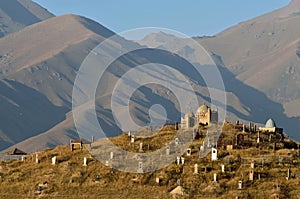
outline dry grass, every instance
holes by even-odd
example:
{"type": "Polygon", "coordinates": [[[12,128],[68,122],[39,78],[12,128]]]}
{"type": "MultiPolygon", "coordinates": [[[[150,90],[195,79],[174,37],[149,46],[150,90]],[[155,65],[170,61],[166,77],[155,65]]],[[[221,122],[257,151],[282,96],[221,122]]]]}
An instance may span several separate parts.
{"type": "MultiPolygon", "coordinates": [[[[35,164],[35,154],[27,155],[25,162],[14,160],[1,162],[0,198],[113,198],[170,198],[169,192],[177,186],[176,182],[178,178],[185,189],[185,198],[233,198],[237,196],[244,198],[272,198],[275,194],[279,194],[281,198],[299,198],[300,172],[298,166],[299,158],[295,149],[280,149],[275,152],[268,146],[272,144],[264,143],[258,149],[254,142],[251,148],[228,151],[219,148],[219,161],[212,162],[209,155],[203,159],[198,158],[199,147],[202,143],[201,139],[195,141],[192,146],[193,153],[191,157],[184,156],[186,160],[185,165],[172,164],[163,169],[154,172],[143,174],[136,174],[126,173],[111,169],[100,163],[91,157],[87,150],[76,150],[72,152],[68,146],[64,146],[49,150],[39,152],[40,164],[35,164]],[[249,181],[250,163],[251,159],[256,159],[254,181],[249,181]],[[41,191],[41,195],[35,195],[37,185],[48,181],[48,187],[41,191]],[[88,157],[88,167],[83,167],[83,157],[88,157]],[[243,180],[243,190],[238,190],[238,180],[243,180]],[[57,165],[51,165],[52,156],[57,156],[57,165]],[[199,166],[199,174],[193,174],[196,162],[199,166]],[[218,174],[218,182],[213,182],[213,173],[218,174]],[[290,169],[291,178],[286,181],[287,169],[290,169]],[[279,155],[284,157],[283,163],[279,165],[279,155]],[[155,183],[156,176],[161,179],[160,185],[155,183]],[[221,164],[225,164],[225,173],[221,172],[221,164]],[[98,174],[101,180],[96,184],[95,179],[98,174]],[[230,164],[227,164],[226,158],[230,158],[230,164]],[[259,173],[261,178],[257,179],[259,173]],[[262,157],[264,162],[262,167],[262,157]]],[[[175,138],[175,132],[169,129],[164,129],[169,131],[158,132],[153,138],[137,139],[134,148],[128,145],[129,139],[126,134],[112,139],[115,144],[127,150],[138,152],[139,143],[142,142],[151,146],[149,150],[155,150],[163,146],[175,138]]],[[[239,132],[231,127],[224,131],[224,138],[231,139],[239,132]]],[[[250,134],[248,139],[255,140],[255,135],[250,134]]],[[[290,140],[286,140],[281,144],[284,146],[290,140]]],[[[149,151],[145,147],[144,152],[149,151]]]]}

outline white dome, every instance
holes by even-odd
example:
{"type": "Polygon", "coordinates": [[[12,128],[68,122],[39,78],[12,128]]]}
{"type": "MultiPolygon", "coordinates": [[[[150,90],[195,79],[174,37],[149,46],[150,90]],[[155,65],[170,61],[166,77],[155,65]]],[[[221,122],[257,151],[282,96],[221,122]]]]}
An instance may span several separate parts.
{"type": "Polygon", "coordinates": [[[197,111],[197,114],[206,113],[208,112],[208,108],[210,108],[208,106],[204,104],[205,105],[200,106],[197,111]]]}
{"type": "Polygon", "coordinates": [[[272,128],[276,127],[276,125],[273,119],[269,119],[266,123],[265,128],[272,128]]]}

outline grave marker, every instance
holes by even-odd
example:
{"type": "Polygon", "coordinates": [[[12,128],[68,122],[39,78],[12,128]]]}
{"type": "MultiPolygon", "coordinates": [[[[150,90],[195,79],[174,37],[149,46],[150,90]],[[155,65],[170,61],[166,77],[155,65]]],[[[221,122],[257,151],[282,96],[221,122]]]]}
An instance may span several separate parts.
{"type": "Polygon", "coordinates": [[[212,158],[211,156],[212,161],[216,161],[217,159],[217,149],[213,148],[212,149],[212,158]]]}
{"type": "Polygon", "coordinates": [[[192,151],[191,148],[188,148],[187,151],[187,156],[191,156],[192,151]]]}
{"type": "Polygon", "coordinates": [[[39,163],[38,154],[36,154],[36,164],[38,164],[39,163]]]}
{"type": "Polygon", "coordinates": [[[255,167],[255,161],[253,159],[251,162],[251,166],[250,164],[251,169],[254,169],[255,167]]]}
{"type": "Polygon", "coordinates": [[[175,145],[178,145],[180,141],[179,142],[179,138],[175,138],[175,145]]]}
{"type": "Polygon", "coordinates": [[[221,164],[221,169],[222,173],[225,173],[225,165],[223,164],[221,164]]]}
{"type": "Polygon", "coordinates": [[[131,143],[134,143],[135,142],[135,138],[132,134],[131,139],[131,143]]]}
{"type": "Polygon", "coordinates": [[[242,181],[239,181],[238,184],[238,189],[242,189],[242,183],[243,185],[242,181]]]}
{"type": "Polygon", "coordinates": [[[181,162],[183,166],[185,162],[185,159],[182,157],[181,158],[181,162]]]}
{"type": "Polygon", "coordinates": [[[249,174],[249,181],[253,181],[254,179],[254,171],[252,169],[249,174]]]}
{"type": "Polygon", "coordinates": [[[109,167],[109,161],[106,161],[105,166],[109,167]]]}
{"type": "Polygon", "coordinates": [[[110,152],[110,159],[112,160],[114,157],[114,153],[112,152],[110,152]]]}
{"type": "Polygon", "coordinates": [[[166,149],[166,155],[169,156],[170,154],[170,149],[169,145],[166,149]]]}
{"type": "Polygon", "coordinates": [[[180,157],[177,157],[177,165],[181,164],[180,163],[180,157]]]}
{"type": "Polygon", "coordinates": [[[143,152],[143,143],[140,143],[140,145],[139,152],[143,152]]]}
{"type": "Polygon", "coordinates": [[[138,163],[138,168],[137,172],[139,173],[143,173],[143,163],[141,162],[138,163]]]}
{"type": "Polygon", "coordinates": [[[100,182],[100,176],[98,174],[95,179],[95,182],[98,183],[100,182]]]}
{"type": "Polygon", "coordinates": [[[56,157],[55,155],[52,159],[52,165],[55,165],[56,163],[56,157]]]}
{"type": "Polygon", "coordinates": [[[194,167],[194,174],[198,174],[198,164],[195,164],[194,167]]]}
{"type": "Polygon", "coordinates": [[[87,159],[88,158],[84,157],[84,161],[83,166],[87,166],[87,159]]]}
{"type": "Polygon", "coordinates": [[[217,182],[217,175],[218,174],[214,173],[214,182],[217,182]]]}

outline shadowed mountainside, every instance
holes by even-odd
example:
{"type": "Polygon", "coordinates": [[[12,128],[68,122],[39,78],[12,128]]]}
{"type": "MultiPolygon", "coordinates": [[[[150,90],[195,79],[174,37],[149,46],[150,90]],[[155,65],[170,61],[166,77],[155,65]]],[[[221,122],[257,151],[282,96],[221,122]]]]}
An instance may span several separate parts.
{"type": "Polygon", "coordinates": [[[0,37],[2,37],[13,32],[19,31],[21,29],[29,25],[45,20],[54,16],[54,15],[50,13],[45,9],[30,0],[1,0],[0,3],[0,37]]]}

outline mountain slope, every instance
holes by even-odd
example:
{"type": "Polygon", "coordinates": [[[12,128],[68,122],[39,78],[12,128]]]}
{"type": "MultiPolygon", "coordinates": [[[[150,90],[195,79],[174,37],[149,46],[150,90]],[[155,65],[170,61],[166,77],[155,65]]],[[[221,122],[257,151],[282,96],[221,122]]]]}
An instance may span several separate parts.
{"type": "Polygon", "coordinates": [[[300,110],[299,106],[295,107],[297,110],[291,110],[288,105],[297,103],[300,98],[300,62],[299,57],[300,33],[300,29],[298,25],[300,20],[300,1],[294,0],[286,7],[242,23],[224,31],[212,38],[198,38],[199,42],[212,52],[220,56],[222,60],[228,69],[235,74],[238,79],[249,85],[254,87],[263,92],[269,97],[277,102],[282,103],[288,116],[299,116],[300,110]]]}
{"type": "Polygon", "coordinates": [[[0,37],[2,37],[13,32],[15,32],[29,25],[45,20],[54,16],[54,15],[50,13],[45,9],[30,0],[1,0],[0,3],[0,37]]]}

